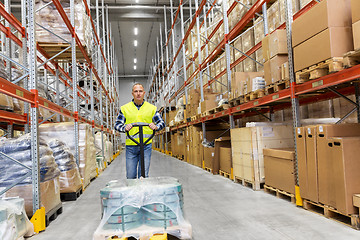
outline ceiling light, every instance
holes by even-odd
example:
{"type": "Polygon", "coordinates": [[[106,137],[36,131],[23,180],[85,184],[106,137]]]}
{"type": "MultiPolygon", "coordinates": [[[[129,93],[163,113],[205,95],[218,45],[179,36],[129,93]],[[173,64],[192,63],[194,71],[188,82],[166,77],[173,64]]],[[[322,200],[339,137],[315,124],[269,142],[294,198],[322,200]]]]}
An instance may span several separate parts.
{"type": "Polygon", "coordinates": [[[137,35],[138,33],[138,28],[136,26],[134,29],[134,34],[137,35]]]}
{"type": "Polygon", "coordinates": [[[140,0],[135,0],[136,3],[140,2],[138,1],[140,0]]]}
{"type": "Polygon", "coordinates": [[[135,57],[134,59],[134,63],[137,63],[137,59],[135,57]]]}
{"type": "Polygon", "coordinates": [[[137,40],[134,40],[134,45],[136,48],[137,44],[137,40]]]}
{"type": "Polygon", "coordinates": [[[134,70],[136,70],[137,66],[135,64],[134,66],[134,70]]]}

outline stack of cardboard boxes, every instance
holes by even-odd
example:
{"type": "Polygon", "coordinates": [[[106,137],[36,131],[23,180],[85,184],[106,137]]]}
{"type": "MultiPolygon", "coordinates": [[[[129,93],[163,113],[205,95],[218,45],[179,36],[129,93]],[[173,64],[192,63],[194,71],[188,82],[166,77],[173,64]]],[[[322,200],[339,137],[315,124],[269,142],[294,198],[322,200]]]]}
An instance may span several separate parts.
{"type": "Polygon", "coordinates": [[[301,198],[332,207],[344,214],[354,214],[359,212],[353,207],[353,194],[360,193],[360,163],[356,155],[360,145],[360,124],[340,124],[338,125],[320,125],[297,128],[297,148],[300,192],[301,198]]]}
{"type": "Polygon", "coordinates": [[[352,25],[350,0],[323,0],[304,14],[295,20],[292,25],[292,44],[294,48],[294,67],[296,72],[333,57],[342,57],[343,54],[353,49],[353,40],[351,24],[352,25]]]}
{"type": "Polygon", "coordinates": [[[263,52],[263,56],[265,60],[264,66],[265,80],[266,85],[271,85],[269,84],[275,83],[282,80],[282,65],[287,63],[288,59],[287,38],[286,34],[286,30],[277,30],[269,35],[265,37],[262,41],[263,52]]]}

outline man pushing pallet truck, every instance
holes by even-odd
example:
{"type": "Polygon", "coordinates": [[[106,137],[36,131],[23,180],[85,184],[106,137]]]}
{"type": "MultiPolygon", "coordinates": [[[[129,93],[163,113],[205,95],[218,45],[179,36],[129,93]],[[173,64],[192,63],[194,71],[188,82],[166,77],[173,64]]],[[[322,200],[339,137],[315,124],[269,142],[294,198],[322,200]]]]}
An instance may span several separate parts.
{"type": "MultiPolygon", "coordinates": [[[[139,150],[139,171],[127,170],[127,175],[128,179],[110,181],[100,192],[103,213],[102,220],[94,235],[94,240],[121,239],[127,239],[130,237],[143,240],[147,239],[154,240],[171,239],[170,237],[174,237],[178,239],[191,239],[192,232],[190,224],[183,218],[183,196],[182,187],[177,179],[170,177],[155,177],[147,178],[148,172],[148,166],[146,166],[145,154],[147,145],[155,135],[155,128],[151,128],[149,122],[143,123],[136,122],[126,130],[134,130],[132,131],[126,131],[127,135],[127,143],[132,142],[131,146],[136,146],[139,150]],[[141,178],[137,179],[129,178],[129,173],[132,177],[135,172],[141,173],[141,178]],[[135,134],[134,129],[139,129],[135,134]],[[150,134],[149,127],[152,133],[150,134]]],[[[139,120],[139,112],[135,121],[139,120]]]]}

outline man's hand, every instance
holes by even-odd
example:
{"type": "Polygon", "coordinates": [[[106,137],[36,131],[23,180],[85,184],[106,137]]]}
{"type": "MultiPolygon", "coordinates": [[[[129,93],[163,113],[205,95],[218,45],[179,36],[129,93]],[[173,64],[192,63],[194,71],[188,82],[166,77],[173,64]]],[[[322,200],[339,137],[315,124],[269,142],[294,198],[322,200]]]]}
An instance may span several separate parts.
{"type": "Polygon", "coordinates": [[[133,125],[131,124],[127,124],[125,127],[125,131],[128,132],[133,128],[133,125]]]}
{"type": "Polygon", "coordinates": [[[150,123],[149,125],[150,129],[154,130],[158,130],[158,128],[154,123],[150,123]]]}

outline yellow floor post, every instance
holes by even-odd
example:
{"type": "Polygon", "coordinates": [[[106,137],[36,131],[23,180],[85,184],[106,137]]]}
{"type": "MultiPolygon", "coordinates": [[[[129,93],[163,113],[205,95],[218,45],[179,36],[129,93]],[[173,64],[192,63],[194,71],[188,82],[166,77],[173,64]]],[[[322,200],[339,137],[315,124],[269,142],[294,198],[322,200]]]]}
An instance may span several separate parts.
{"type": "Polygon", "coordinates": [[[43,207],[41,207],[41,208],[37,210],[30,220],[30,221],[34,226],[34,232],[38,233],[45,230],[46,228],[45,212],[45,208],[43,207]]]}
{"type": "Polygon", "coordinates": [[[301,197],[300,194],[300,190],[299,186],[295,186],[295,192],[296,206],[303,206],[303,202],[301,197]]]}

